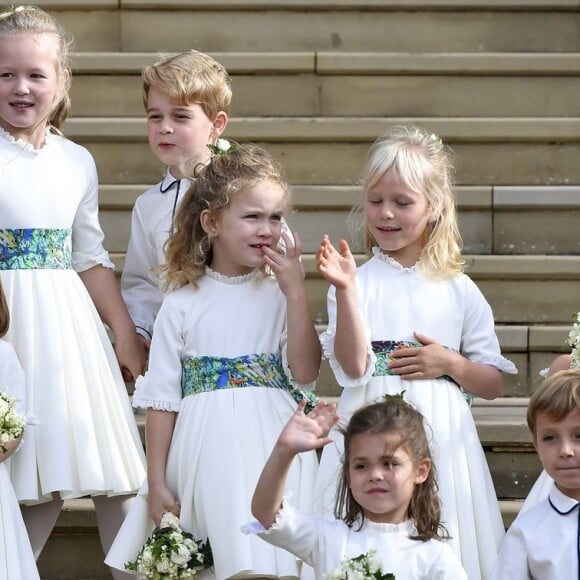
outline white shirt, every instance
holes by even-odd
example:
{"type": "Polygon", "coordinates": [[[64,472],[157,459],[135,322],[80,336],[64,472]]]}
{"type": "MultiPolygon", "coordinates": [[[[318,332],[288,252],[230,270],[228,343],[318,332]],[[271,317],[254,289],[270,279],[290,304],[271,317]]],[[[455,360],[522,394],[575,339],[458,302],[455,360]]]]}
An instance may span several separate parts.
{"type": "Polygon", "coordinates": [[[531,508],[523,514],[511,525],[503,542],[491,576],[490,580],[576,580],[580,578],[579,563],[579,525],[580,511],[579,502],[561,492],[554,484],[548,498],[531,508]]]}

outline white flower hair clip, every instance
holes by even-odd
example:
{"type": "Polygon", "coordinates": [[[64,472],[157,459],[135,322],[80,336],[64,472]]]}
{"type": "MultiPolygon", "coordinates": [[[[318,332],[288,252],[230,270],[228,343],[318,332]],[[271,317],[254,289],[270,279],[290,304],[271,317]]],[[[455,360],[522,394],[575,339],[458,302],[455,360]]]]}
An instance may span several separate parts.
{"type": "Polygon", "coordinates": [[[208,144],[207,146],[210,150],[213,156],[219,156],[224,155],[231,151],[235,150],[235,145],[229,141],[225,139],[218,139],[215,144],[208,144]]]}
{"type": "Polygon", "coordinates": [[[580,312],[576,312],[573,316],[573,324],[566,341],[568,345],[572,348],[571,355],[571,361],[570,368],[576,369],[580,368],[580,312]]]}

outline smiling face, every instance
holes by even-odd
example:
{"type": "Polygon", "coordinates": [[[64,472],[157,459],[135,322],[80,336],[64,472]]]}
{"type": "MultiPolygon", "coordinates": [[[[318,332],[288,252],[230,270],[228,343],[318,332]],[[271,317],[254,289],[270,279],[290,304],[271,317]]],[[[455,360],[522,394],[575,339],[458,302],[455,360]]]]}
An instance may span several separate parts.
{"type": "Polygon", "coordinates": [[[215,218],[207,211],[202,218],[205,230],[209,232],[212,238],[213,259],[210,267],[217,272],[226,276],[240,276],[265,265],[263,249],[264,245],[276,249],[281,236],[282,222],[286,200],[285,190],[278,184],[268,179],[252,185],[247,191],[237,193],[228,207],[215,218]]]}
{"type": "Polygon", "coordinates": [[[59,46],[57,36],[50,34],[36,34],[24,32],[0,38],[0,126],[15,138],[25,140],[38,149],[44,143],[46,125],[57,103],[62,96],[64,81],[60,78],[57,65],[59,46]]]}
{"type": "Polygon", "coordinates": [[[419,259],[424,245],[425,232],[429,217],[429,210],[425,198],[408,187],[401,179],[395,169],[389,168],[382,176],[375,185],[366,192],[365,203],[365,209],[366,227],[369,234],[383,251],[405,267],[413,266],[419,259]]]}
{"type": "Polygon", "coordinates": [[[148,94],[147,120],[148,132],[148,140],[152,151],[157,158],[170,168],[171,173],[177,178],[185,177],[187,172],[200,163],[204,163],[210,158],[210,151],[207,145],[219,137],[226,125],[227,117],[223,112],[218,113],[215,120],[209,119],[200,104],[182,105],[176,103],[156,87],[150,87],[148,94]]]}
{"type": "Polygon", "coordinates": [[[409,506],[416,485],[425,481],[429,473],[430,465],[429,459],[425,459],[415,464],[404,445],[400,445],[388,434],[363,433],[351,437],[347,480],[353,497],[361,507],[365,517],[374,522],[399,524],[408,519],[409,506]]]}
{"type": "Polygon", "coordinates": [[[554,480],[558,488],[568,496],[580,501],[580,411],[573,411],[561,420],[557,421],[544,412],[538,412],[536,416],[536,427],[535,442],[538,454],[545,470],[554,480]]]}

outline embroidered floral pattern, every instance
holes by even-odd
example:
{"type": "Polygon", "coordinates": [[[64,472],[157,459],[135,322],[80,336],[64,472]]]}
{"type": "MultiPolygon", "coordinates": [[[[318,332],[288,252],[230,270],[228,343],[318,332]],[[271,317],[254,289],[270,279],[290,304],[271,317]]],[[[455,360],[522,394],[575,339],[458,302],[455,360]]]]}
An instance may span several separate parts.
{"type": "Polygon", "coordinates": [[[72,253],[72,229],[40,229],[31,228],[27,229],[0,229],[0,270],[43,269],[72,269],[71,257],[72,253]]]}
{"type": "Polygon", "coordinates": [[[279,355],[262,353],[242,356],[233,358],[211,357],[193,357],[182,360],[182,397],[221,389],[251,387],[266,387],[282,389],[288,391],[297,402],[307,399],[306,413],[318,404],[318,398],[314,393],[296,388],[291,385],[284,371],[279,355]]]}
{"type": "MultiPolygon", "coordinates": [[[[393,374],[388,364],[393,361],[392,354],[396,351],[403,349],[419,347],[423,346],[421,343],[412,341],[372,341],[371,345],[376,357],[374,376],[388,376],[393,374]]],[[[460,385],[458,385],[464,397],[470,406],[473,400],[473,396],[465,391],[460,385]]],[[[456,383],[450,376],[445,375],[440,378],[456,383]]],[[[447,347],[450,350],[454,350],[447,347]]]]}

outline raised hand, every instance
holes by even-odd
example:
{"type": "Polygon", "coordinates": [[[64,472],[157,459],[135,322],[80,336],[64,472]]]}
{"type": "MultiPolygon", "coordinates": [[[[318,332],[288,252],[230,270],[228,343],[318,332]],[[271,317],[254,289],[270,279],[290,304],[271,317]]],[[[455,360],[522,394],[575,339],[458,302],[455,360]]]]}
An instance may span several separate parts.
{"type": "Polygon", "coordinates": [[[302,401],[291,418],[282,431],[278,439],[277,447],[284,449],[292,454],[295,454],[320,448],[332,441],[328,434],[330,430],[337,422],[340,419],[336,413],[336,404],[330,404],[325,401],[321,401],[308,415],[304,415],[305,401],[302,401]]]}
{"type": "Polygon", "coordinates": [[[346,240],[340,240],[338,251],[330,241],[328,236],[324,235],[316,255],[316,264],[318,270],[323,276],[327,280],[338,289],[346,288],[354,282],[356,274],[356,263],[346,240]]]}
{"type": "Polygon", "coordinates": [[[292,292],[303,291],[304,285],[304,273],[300,259],[302,250],[300,238],[296,232],[293,233],[294,241],[284,230],[281,235],[284,241],[286,249],[284,254],[281,254],[269,247],[265,246],[262,248],[266,265],[269,266],[275,275],[281,290],[288,297],[292,292]]]}

